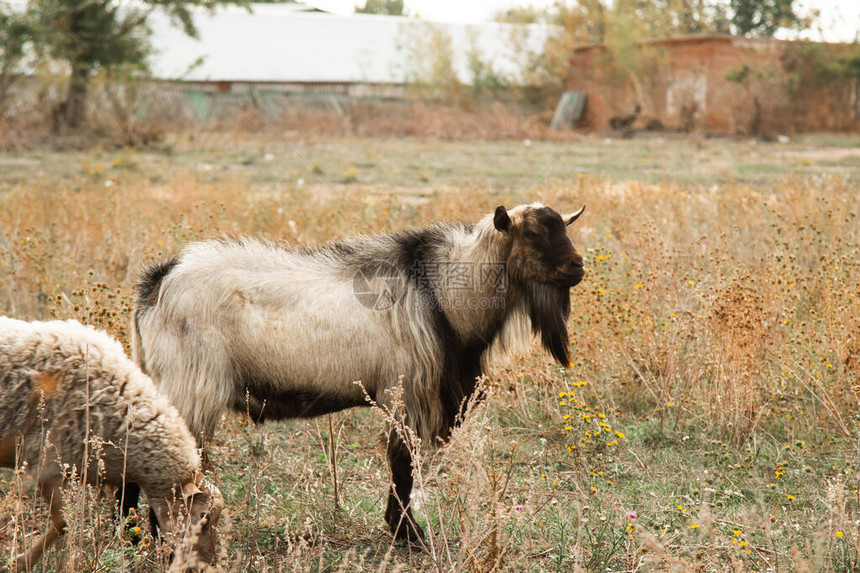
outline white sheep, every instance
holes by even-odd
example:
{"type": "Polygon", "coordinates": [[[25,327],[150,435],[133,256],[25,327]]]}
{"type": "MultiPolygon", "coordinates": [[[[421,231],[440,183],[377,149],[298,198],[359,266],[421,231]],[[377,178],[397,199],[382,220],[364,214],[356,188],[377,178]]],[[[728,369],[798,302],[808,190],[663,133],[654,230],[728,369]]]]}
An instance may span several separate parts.
{"type": "Polygon", "coordinates": [[[64,532],[61,486],[73,474],[89,483],[122,487],[127,483],[137,483],[145,493],[163,533],[181,538],[174,565],[192,569],[212,563],[216,555],[214,530],[224,503],[216,486],[204,482],[196,443],[176,409],[158,393],[153,383],[126,356],[120,344],[102,332],[73,321],[25,322],[0,316],[0,466],[25,468],[34,477],[49,506],[52,521],[45,534],[15,561],[16,569],[28,569],[40,558],[45,548],[64,532]],[[186,530],[177,532],[175,524],[183,521],[186,530]]]}

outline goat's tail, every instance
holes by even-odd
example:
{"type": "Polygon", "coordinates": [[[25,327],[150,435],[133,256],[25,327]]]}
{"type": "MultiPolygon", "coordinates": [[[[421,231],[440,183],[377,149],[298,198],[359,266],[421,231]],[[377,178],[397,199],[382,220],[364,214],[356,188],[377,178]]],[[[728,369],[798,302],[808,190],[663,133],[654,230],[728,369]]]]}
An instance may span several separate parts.
{"type": "Polygon", "coordinates": [[[135,304],[130,332],[133,359],[141,370],[152,378],[158,389],[178,411],[201,447],[211,438],[221,416],[236,400],[229,357],[218,336],[206,336],[206,332],[189,332],[178,326],[183,321],[176,317],[193,310],[177,310],[171,294],[182,290],[183,285],[179,284],[170,289],[165,289],[165,281],[181,260],[174,258],[149,265],[141,274],[136,286],[135,304]]]}
{"type": "Polygon", "coordinates": [[[132,357],[134,361],[143,372],[149,374],[146,364],[146,358],[141,339],[140,324],[144,317],[158,302],[162,281],[179,262],[177,257],[149,264],[143,271],[135,286],[135,306],[131,321],[131,341],[132,357]]]}

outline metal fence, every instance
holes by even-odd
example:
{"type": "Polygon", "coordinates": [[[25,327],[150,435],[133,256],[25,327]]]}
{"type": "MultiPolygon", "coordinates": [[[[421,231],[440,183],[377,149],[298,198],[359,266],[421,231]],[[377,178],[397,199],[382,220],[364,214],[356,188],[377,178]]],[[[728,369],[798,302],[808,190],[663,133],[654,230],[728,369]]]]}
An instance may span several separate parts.
{"type": "MultiPolygon", "coordinates": [[[[329,112],[343,117],[360,108],[409,103],[370,97],[359,97],[322,91],[294,92],[263,87],[240,92],[223,92],[203,90],[198,87],[164,83],[126,83],[95,81],[88,93],[88,116],[91,123],[111,125],[134,121],[137,125],[185,123],[189,124],[230,122],[250,113],[259,114],[267,120],[272,121],[317,112],[329,112]]],[[[50,120],[50,113],[65,97],[66,86],[63,82],[33,78],[25,78],[15,84],[6,105],[5,115],[35,122],[50,120]]]]}

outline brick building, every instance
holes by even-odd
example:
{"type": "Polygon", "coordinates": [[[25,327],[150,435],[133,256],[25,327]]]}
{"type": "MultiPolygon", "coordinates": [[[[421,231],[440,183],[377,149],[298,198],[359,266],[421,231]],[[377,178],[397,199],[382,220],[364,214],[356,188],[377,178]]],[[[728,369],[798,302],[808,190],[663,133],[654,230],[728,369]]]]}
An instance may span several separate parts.
{"type": "Polygon", "coordinates": [[[719,35],[691,35],[638,44],[636,69],[632,72],[617,65],[610,51],[604,45],[586,45],[574,48],[568,90],[587,93],[587,102],[578,126],[599,130],[608,129],[611,118],[632,117],[638,105],[641,110],[633,124],[634,129],[657,128],[695,130],[718,133],[771,134],[821,130],[860,131],[860,47],[856,44],[830,44],[757,39],[719,35]]]}

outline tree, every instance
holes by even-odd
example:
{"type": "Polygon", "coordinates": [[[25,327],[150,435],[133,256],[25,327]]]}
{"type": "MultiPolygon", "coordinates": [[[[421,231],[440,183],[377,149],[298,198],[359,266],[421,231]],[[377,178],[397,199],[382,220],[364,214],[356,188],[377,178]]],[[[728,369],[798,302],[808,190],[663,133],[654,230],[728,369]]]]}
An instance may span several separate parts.
{"type": "Polygon", "coordinates": [[[496,15],[497,21],[521,23],[543,22],[555,26],[542,51],[531,59],[523,71],[527,83],[531,86],[530,93],[547,105],[554,104],[564,90],[571,72],[571,53],[575,46],[585,44],[603,44],[607,49],[602,59],[616,80],[631,83],[639,100],[643,84],[654,79],[650,75],[660,54],[658,49],[643,43],[647,40],[694,33],[724,33],[728,31],[727,0],[579,0],[575,2],[557,0],[551,7],[541,10],[531,7],[513,8],[496,15]]]}
{"type": "Polygon", "coordinates": [[[30,11],[34,20],[38,23],[37,34],[41,48],[48,57],[66,63],[70,71],[70,80],[65,100],[53,112],[55,131],[80,128],[85,122],[86,101],[92,76],[97,70],[131,66],[141,71],[146,71],[146,60],[149,50],[147,19],[156,8],[164,10],[180,25],[186,34],[197,37],[191,10],[194,5],[213,8],[218,0],[144,0],[138,4],[122,3],[118,0],[31,0],[30,11]]]}
{"type": "Polygon", "coordinates": [[[356,6],[355,13],[374,14],[379,14],[397,16],[403,16],[404,3],[403,0],[365,0],[365,6],[360,8],[356,6]]]}
{"type": "Polygon", "coordinates": [[[0,5],[0,118],[4,116],[5,105],[10,89],[19,76],[19,66],[25,54],[25,46],[32,41],[32,26],[26,15],[13,12],[5,12],[0,5]]]}
{"type": "Polygon", "coordinates": [[[792,28],[800,26],[804,23],[796,13],[793,5],[795,0],[730,0],[730,6],[733,13],[731,21],[736,34],[760,37],[772,37],[779,28],[792,28]]]}
{"type": "Polygon", "coordinates": [[[497,11],[493,17],[493,20],[498,22],[518,24],[529,24],[547,20],[548,15],[548,11],[531,5],[527,6],[517,6],[497,11]]]}

